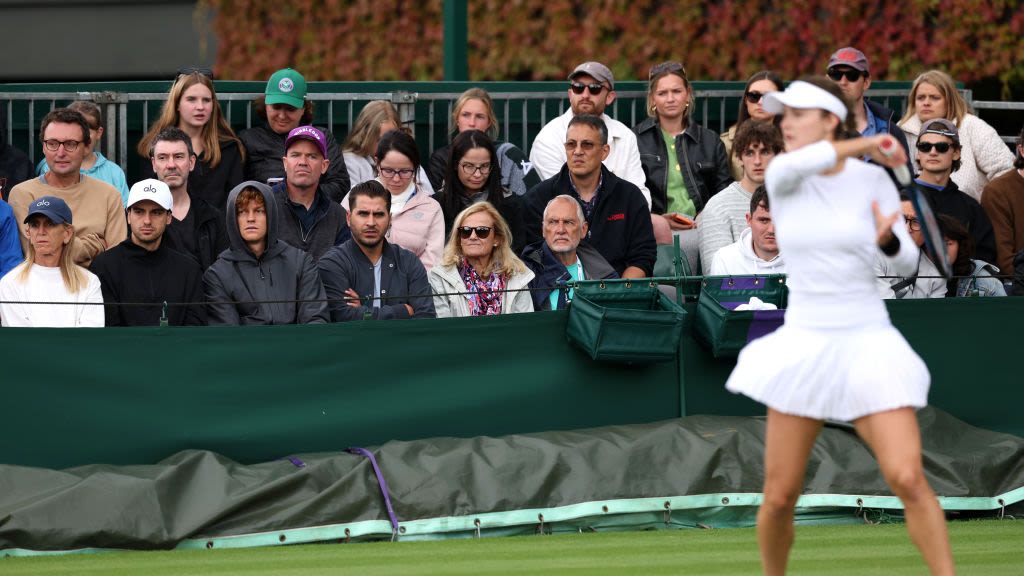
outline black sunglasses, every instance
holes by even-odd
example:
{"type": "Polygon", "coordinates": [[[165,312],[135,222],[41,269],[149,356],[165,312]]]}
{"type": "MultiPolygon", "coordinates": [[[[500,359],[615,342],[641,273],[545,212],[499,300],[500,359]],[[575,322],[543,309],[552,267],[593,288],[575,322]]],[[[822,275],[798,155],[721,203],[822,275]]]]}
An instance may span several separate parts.
{"type": "Polygon", "coordinates": [[[849,82],[855,82],[859,80],[862,75],[866,77],[866,73],[860,71],[855,69],[840,70],[838,69],[827,70],[827,75],[832,81],[839,82],[844,75],[849,82]]]}
{"type": "Polygon", "coordinates": [[[578,95],[583,93],[585,89],[589,90],[590,94],[596,96],[600,94],[605,88],[602,84],[598,83],[589,84],[585,84],[577,82],[570,82],[570,88],[573,93],[578,95]]]}
{"type": "Polygon", "coordinates": [[[178,69],[177,73],[177,77],[180,77],[184,75],[199,74],[207,77],[212,80],[214,79],[214,74],[212,68],[188,66],[178,69]]]}
{"type": "Polygon", "coordinates": [[[649,72],[649,80],[653,79],[656,76],[667,73],[680,73],[684,78],[686,75],[685,67],[679,62],[670,61],[661,63],[652,67],[649,72]]]}
{"type": "Polygon", "coordinates": [[[918,150],[924,153],[930,153],[933,147],[938,153],[943,154],[949,151],[951,147],[951,144],[946,142],[933,143],[923,142],[918,142],[916,146],[918,150]]]}
{"type": "Polygon", "coordinates": [[[492,228],[485,226],[472,227],[466,226],[458,228],[461,239],[469,239],[474,232],[479,239],[485,239],[490,235],[492,228]]]}
{"type": "Polygon", "coordinates": [[[755,91],[749,91],[744,96],[747,102],[754,104],[759,103],[766,94],[761,92],[755,91]]]}

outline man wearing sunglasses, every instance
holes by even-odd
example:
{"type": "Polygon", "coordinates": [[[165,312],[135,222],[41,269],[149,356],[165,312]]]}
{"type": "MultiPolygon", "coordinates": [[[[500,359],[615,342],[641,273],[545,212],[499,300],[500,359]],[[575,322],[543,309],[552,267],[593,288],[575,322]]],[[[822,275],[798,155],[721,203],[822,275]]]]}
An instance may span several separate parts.
{"type": "Polygon", "coordinates": [[[826,75],[837,84],[846,97],[853,113],[857,130],[863,136],[870,136],[880,134],[890,134],[898,140],[909,156],[911,155],[905,134],[897,124],[897,119],[893,111],[864,97],[871,84],[871,80],[868,60],[862,51],[852,47],[844,47],[833,53],[829,60],[826,75]]]}
{"type": "Polygon", "coordinates": [[[649,208],[651,204],[650,192],[646,187],[646,178],[642,168],[636,136],[628,127],[605,114],[605,110],[616,98],[613,75],[609,68],[598,62],[585,62],[576,67],[569,77],[568,94],[570,109],[544,126],[534,141],[530,151],[530,162],[542,179],[548,179],[558,174],[567,161],[564,143],[570,120],[574,117],[585,114],[600,117],[607,127],[609,153],[603,164],[615,175],[634,184],[643,195],[649,208]]]}
{"type": "Polygon", "coordinates": [[[956,126],[947,119],[935,119],[925,122],[916,144],[916,161],[919,171],[916,181],[936,214],[946,214],[959,222],[969,233],[975,246],[974,259],[991,264],[996,262],[995,235],[990,220],[979,202],[959,189],[950,175],[961,166],[961,146],[956,126]]]}
{"type": "MultiPolygon", "coordinates": [[[[56,196],[67,203],[75,218],[75,252],[72,256],[76,264],[87,267],[99,253],[124,241],[128,236],[123,202],[120,192],[110,184],[79,173],[91,138],[88,123],[81,113],[65,108],[56,108],[43,118],[39,132],[44,155],[50,170],[41,176],[23,182],[11,190],[9,201],[18,222],[24,221],[30,207],[36,199],[46,196],[56,196]]],[[[29,243],[25,228],[21,228],[21,248],[27,252],[29,243]]]]}

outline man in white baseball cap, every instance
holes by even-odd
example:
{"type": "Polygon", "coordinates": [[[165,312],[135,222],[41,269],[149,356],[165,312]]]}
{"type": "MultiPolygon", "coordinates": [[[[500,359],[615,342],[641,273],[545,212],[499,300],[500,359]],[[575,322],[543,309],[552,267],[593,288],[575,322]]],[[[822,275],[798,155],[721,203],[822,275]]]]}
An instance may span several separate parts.
{"type": "Polygon", "coordinates": [[[169,248],[162,242],[164,233],[171,222],[173,201],[168,185],[156,179],[148,179],[135,183],[130,189],[126,208],[129,230],[128,239],[98,256],[92,263],[91,271],[100,278],[105,304],[106,326],[205,325],[205,311],[202,305],[202,269],[192,257],[169,248]]]}

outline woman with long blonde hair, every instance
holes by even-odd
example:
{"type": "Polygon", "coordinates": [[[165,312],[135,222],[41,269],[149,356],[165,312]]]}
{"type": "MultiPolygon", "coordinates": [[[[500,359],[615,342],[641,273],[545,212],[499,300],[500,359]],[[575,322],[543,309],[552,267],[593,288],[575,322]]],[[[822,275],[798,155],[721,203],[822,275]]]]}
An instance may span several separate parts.
{"type": "MultiPolygon", "coordinates": [[[[227,196],[231,189],[243,180],[243,167],[245,151],[240,140],[227,122],[217,98],[212,78],[212,72],[208,70],[189,70],[180,72],[170,90],[160,115],[140,141],[137,150],[142,157],[151,159],[156,136],[165,128],[177,127],[190,136],[196,159],[195,167],[188,177],[188,193],[194,197],[199,197],[219,210],[224,211],[227,196]]],[[[142,173],[143,178],[156,177],[150,162],[144,161],[142,173]]]]}
{"type": "Polygon", "coordinates": [[[1010,149],[1001,139],[995,129],[972,113],[969,106],[957,89],[954,80],[947,74],[939,70],[930,70],[919,75],[915,80],[908,95],[907,109],[899,124],[905,133],[911,150],[915,148],[923,125],[934,119],[947,119],[956,125],[961,146],[961,166],[951,174],[951,178],[960,190],[979,200],[986,185],[989,181],[1013,168],[1014,156],[1010,149]]]}
{"type": "Polygon", "coordinates": [[[429,276],[437,317],[480,316],[534,311],[533,301],[527,287],[534,275],[511,249],[511,237],[508,225],[494,206],[487,202],[480,202],[471,205],[457,215],[440,264],[430,269],[429,276]]]}
{"type": "Polygon", "coordinates": [[[25,261],[0,279],[0,321],[4,327],[104,327],[103,299],[99,279],[92,273],[74,263],[73,256],[75,239],[71,210],[62,199],[52,196],[42,196],[32,203],[24,221],[29,242],[25,261]]]}

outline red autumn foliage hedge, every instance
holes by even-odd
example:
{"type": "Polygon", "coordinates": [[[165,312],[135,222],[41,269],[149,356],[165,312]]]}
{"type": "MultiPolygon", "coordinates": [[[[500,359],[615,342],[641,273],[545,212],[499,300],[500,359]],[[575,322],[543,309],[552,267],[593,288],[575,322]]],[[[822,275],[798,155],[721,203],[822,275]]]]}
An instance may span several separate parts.
{"type": "MultiPolygon", "coordinates": [[[[1024,83],[1024,8],[1019,0],[721,0],[709,3],[648,0],[474,0],[469,3],[469,75],[471,80],[561,80],[574,64],[590,58],[606,62],[620,78],[644,79],[650,64],[669,59],[682,59],[693,78],[704,80],[741,80],[758,69],[771,68],[788,78],[822,72],[829,54],[840,46],[855,45],[869,54],[875,79],[909,80],[925,69],[942,68],[964,83],[997,78],[1004,88],[1024,83]]],[[[214,25],[219,40],[218,77],[261,81],[278,68],[291,65],[313,80],[440,80],[443,76],[443,0],[202,0],[201,6],[218,10],[214,25]]]]}

